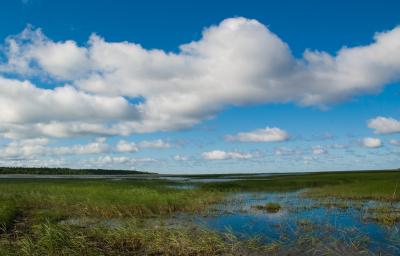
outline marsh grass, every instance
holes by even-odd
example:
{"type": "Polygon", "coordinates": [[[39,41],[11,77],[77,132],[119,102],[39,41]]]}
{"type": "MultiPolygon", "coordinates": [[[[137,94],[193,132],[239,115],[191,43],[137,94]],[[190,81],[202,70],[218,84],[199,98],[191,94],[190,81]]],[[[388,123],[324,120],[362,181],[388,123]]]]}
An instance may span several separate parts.
{"type": "Polygon", "coordinates": [[[16,207],[15,203],[8,201],[4,201],[0,202],[0,232],[6,232],[9,227],[10,227],[17,216],[19,212],[17,207],[16,207]]]}
{"type": "MultiPolygon", "coordinates": [[[[178,212],[200,212],[206,209],[208,205],[219,201],[223,199],[223,194],[215,191],[210,191],[190,190],[184,191],[176,189],[165,188],[164,184],[158,181],[150,182],[152,181],[123,181],[119,182],[103,181],[39,181],[27,182],[15,181],[13,182],[1,182],[0,187],[0,201],[11,202],[14,208],[17,207],[39,220],[44,218],[55,219],[61,219],[70,216],[88,216],[109,218],[118,217],[130,217],[134,216],[147,217],[172,214],[178,212]]],[[[8,216],[6,213],[11,211],[4,208],[5,218],[8,216]]]]}
{"type": "Polygon", "coordinates": [[[276,246],[262,245],[257,239],[241,240],[232,234],[227,233],[223,234],[218,233],[196,227],[183,227],[167,228],[163,226],[156,227],[149,225],[142,225],[133,220],[125,225],[117,228],[111,229],[100,225],[89,229],[80,229],[72,225],[65,225],[46,222],[33,226],[30,233],[17,239],[12,246],[3,246],[0,251],[1,255],[172,255],[263,255],[276,249],[276,246]]]}
{"type": "Polygon", "coordinates": [[[184,227],[177,228],[151,225],[151,220],[160,219],[180,213],[201,213],[206,212],[209,205],[223,200],[224,193],[216,191],[207,191],[198,189],[188,190],[182,190],[165,187],[171,183],[160,181],[76,181],[33,180],[35,181],[16,181],[0,182],[0,222],[3,228],[0,240],[0,255],[136,255],[215,255],[222,254],[227,255],[257,247],[254,241],[240,241],[235,238],[209,231],[184,227]],[[67,223],[72,218],[91,220],[87,225],[79,226],[67,223]],[[114,226],[110,225],[112,219],[120,224],[114,226]],[[24,218],[17,218],[20,214],[24,218]]]}
{"type": "MultiPolygon", "coordinates": [[[[283,255],[304,255],[309,254],[338,255],[364,255],[366,243],[362,237],[347,241],[325,240],[329,235],[329,230],[323,235],[315,236],[316,227],[305,220],[299,222],[298,236],[287,245],[287,240],[262,243],[259,238],[245,239],[237,237],[231,232],[219,233],[183,223],[171,225],[157,221],[184,213],[203,215],[209,213],[210,205],[224,202],[229,192],[246,191],[250,192],[269,191],[290,191],[308,188],[302,195],[326,200],[320,206],[344,209],[350,207],[348,200],[360,200],[371,199],[392,202],[400,200],[396,187],[400,176],[398,172],[365,172],[361,173],[339,173],[273,176],[269,179],[255,179],[203,184],[198,182],[193,189],[179,189],[172,187],[177,183],[160,180],[122,180],[118,181],[106,180],[0,180],[0,223],[3,228],[0,233],[0,255],[283,255]]],[[[398,212],[371,208],[364,216],[380,223],[398,223],[398,212]]],[[[277,202],[259,206],[268,210],[279,211],[281,207],[277,202]]]]}
{"type": "Polygon", "coordinates": [[[377,222],[386,226],[391,227],[400,222],[400,209],[392,207],[389,205],[385,205],[387,206],[382,206],[374,208],[367,208],[364,214],[364,219],[367,220],[371,220],[377,222]]]}
{"type": "Polygon", "coordinates": [[[276,213],[280,211],[282,207],[279,203],[274,202],[270,202],[264,205],[256,205],[250,206],[253,208],[259,210],[265,211],[269,213],[276,213]]]}
{"type": "Polygon", "coordinates": [[[196,183],[207,190],[228,191],[236,192],[240,191],[255,192],[279,192],[294,191],[304,189],[308,189],[305,195],[315,197],[325,197],[334,196],[349,199],[367,199],[390,200],[395,201],[400,199],[400,194],[397,190],[400,182],[400,170],[394,171],[371,171],[314,173],[304,174],[282,175],[271,176],[269,179],[248,179],[224,182],[202,183],[196,183]]]}
{"type": "MultiPolygon", "coordinates": [[[[372,200],[395,201],[400,201],[400,193],[396,192],[400,178],[400,171],[394,171],[392,172],[387,172],[361,173],[358,175],[349,175],[343,174],[343,176],[347,176],[347,181],[336,184],[325,184],[321,186],[312,188],[306,191],[304,195],[310,197],[319,198],[336,197],[334,198],[353,200],[372,200]]],[[[342,180],[339,175],[336,180],[342,180]]]]}

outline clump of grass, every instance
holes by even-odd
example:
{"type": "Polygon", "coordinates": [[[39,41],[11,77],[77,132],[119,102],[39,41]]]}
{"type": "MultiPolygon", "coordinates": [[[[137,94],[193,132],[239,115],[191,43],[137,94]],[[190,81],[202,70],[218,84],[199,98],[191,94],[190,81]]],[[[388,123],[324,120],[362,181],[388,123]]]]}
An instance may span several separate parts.
{"type": "Polygon", "coordinates": [[[309,220],[303,219],[301,219],[297,221],[297,224],[301,227],[311,226],[312,224],[309,220]]]}
{"type": "Polygon", "coordinates": [[[382,224],[386,226],[392,226],[399,222],[400,222],[400,216],[399,214],[387,213],[378,213],[380,214],[375,214],[371,216],[370,216],[367,218],[382,224]]]}
{"type": "Polygon", "coordinates": [[[54,223],[47,222],[32,226],[32,234],[26,236],[21,239],[17,251],[19,251],[26,255],[82,255],[88,250],[86,242],[87,242],[82,233],[75,230],[70,226],[53,224],[54,223]]]}
{"type": "Polygon", "coordinates": [[[328,235],[319,236],[311,235],[300,235],[294,242],[294,243],[284,249],[275,255],[361,255],[365,256],[370,255],[376,255],[368,250],[364,239],[357,240],[351,241],[345,241],[332,238],[328,235]]]}
{"type": "Polygon", "coordinates": [[[155,229],[151,228],[139,229],[137,227],[127,226],[110,232],[102,229],[95,230],[95,232],[101,232],[94,235],[98,240],[98,245],[101,246],[107,245],[109,251],[115,251],[122,250],[118,253],[127,255],[129,252],[138,251],[144,255],[246,255],[251,251],[265,251],[267,247],[262,246],[255,241],[244,241],[240,240],[235,236],[231,234],[221,234],[207,230],[193,227],[187,228],[171,228],[167,229],[162,227],[155,229]]]}
{"type": "Polygon", "coordinates": [[[251,207],[258,210],[262,210],[265,211],[269,213],[276,213],[280,211],[282,207],[281,206],[279,203],[274,202],[270,202],[264,205],[255,205],[251,207]]]}
{"type": "Polygon", "coordinates": [[[70,225],[66,225],[50,223],[42,223],[33,227],[32,232],[15,241],[10,241],[15,246],[4,249],[5,255],[172,255],[258,255],[264,255],[268,252],[276,250],[277,246],[262,245],[257,239],[241,240],[230,233],[223,234],[195,227],[171,227],[144,225],[134,220],[121,227],[112,229],[102,226],[98,226],[87,229],[80,229],[70,225]]]}
{"type": "Polygon", "coordinates": [[[1,202],[0,205],[0,231],[2,232],[6,232],[7,229],[12,223],[16,217],[18,213],[18,210],[14,202],[1,202]]]}
{"type": "Polygon", "coordinates": [[[374,221],[389,227],[394,225],[400,222],[400,210],[389,206],[382,206],[380,207],[367,209],[366,213],[365,214],[364,219],[374,221]]]}
{"type": "Polygon", "coordinates": [[[297,221],[297,225],[299,229],[297,230],[298,234],[299,235],[304,232],[310,232],[314,230],[315,229],[315,225],[313,223],[306,219],[301,219],[297,221]]]}

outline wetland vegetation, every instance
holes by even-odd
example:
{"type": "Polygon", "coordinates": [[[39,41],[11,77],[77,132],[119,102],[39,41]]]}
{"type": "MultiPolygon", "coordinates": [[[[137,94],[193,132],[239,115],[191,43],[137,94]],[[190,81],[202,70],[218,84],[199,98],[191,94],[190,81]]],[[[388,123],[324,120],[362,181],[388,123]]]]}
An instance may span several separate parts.
{"type": "Polygon", "coordinates": [[[299,255],[391,255],[400,253],[400,198],[398,190],[400,175],[398,170],[386,171],[364,172],[256,175],[153,176],[142,179],[105,178],[97,180],[77,179],[30,179],[8,178],[0,179],[0,255],[299,255]]]}

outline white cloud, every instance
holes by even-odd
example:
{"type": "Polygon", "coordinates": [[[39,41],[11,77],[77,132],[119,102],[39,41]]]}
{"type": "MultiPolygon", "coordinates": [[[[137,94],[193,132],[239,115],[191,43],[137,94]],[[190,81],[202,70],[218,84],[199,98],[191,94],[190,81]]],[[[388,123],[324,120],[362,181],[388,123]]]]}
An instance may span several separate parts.
{"type": "Polygon", "coordinates": [[[272,142],[283,141],[288,140],[289,136],[287,132],[281,129],[275,127],[273,128],[267,127],[263,129],[259,129],[249,132],[242,132],[235,135],[228,135],[224,138],[229,141],[251,142],[272,142]]]}
{"type": "Polygon", "coordinates": [[[130,153],[137,152],[139,149],[135,142],[129,142],[122,140],[118,142],[116,146],[116,151],[119,152],[127,153],[128,152],[130,153]]]}
{"type": "Polygon", "coordinates": [[[170,144],[161,139],[156,139],[158,140],[147,141],[143,141],[139,142],[139,147],[142,148],[148,148],[159,149],[163,149],[170,148],[171,146],[170,144]]]}
{"type": "Polygon", "coordinates": [[[118,165],[133,166],[139,163],[144,163],[155,162],[158,160],[151,158],[133,158],[122,156],[115,156],[105,155],[107,156],[102,156],[95,158],[91,158],[86,161],[90,166],[95,167],[102,167],[113,166],[118,165]]]}
{"type": "Polygon", "coordinates": [[[67,146],[53,146],[47,138],[45,138],[14,140],[0,148],[0,159],[29,159],[47,156],[83,155],[87,154],[116,153],[133,153],[138,151],[142,148],[149,148],[160,149],[172,147],[172,146],[162,140],[146,141],[139,142],[138,144],[134,142],[130,142],[123,140],[118,141],[115,146],[111,147],[107,142],[105,138],[100,137],[95,139],[95,140],[86,144],[79,144],[67,146]]]}
{"type": "Polygon", "coordinates": [[[218,160],[237,159],[250,159],[254,157],[255,156],[249,153],[243,153],[235,151],[229,152],[218,150],[214,150],[212,151],[202,153],[202,155],[203,159],[208,160],[218,160]]]}
{"type": "Polygon", "coordinates": [[[400,121],[393,118],[380,116],[375,118],[368,120],[368,127],[375,130],[374,131],[375,133],[380,134],[400,133],[400,121]]]}
{"type": "Polygon", "coordinates": [[[400,27],[375,35],[373,43],[363,46],[342,48],[334,55],[321,51],[306,50],[301,58],[295,58],[287,44],[265,26],[257,21],[238,17],[224,20],[219,24],[205,29],[200,40],[181,45],[178,54],[156,49],[148,50],[135,43],[123,42],[109,42],[93,34],[87,44],[82,46],[71,40],[56,42],[46,37],[41,31],[29,27],[20,34],[8,38],[2,48],[4,57],[0,62],[0,133],[8,137],[29,136],[47,136],[64,137],[85,134],[108,135],[124,135],[140,132],[167,131],[191,127],[205,119],[211,118],[225,107],[261,103],[292,102],[303,105],[322,106],[347,99],[355,95],[380,92],[384,85],[400,80],[400,27]],[[36,79],[49,81],[53,88],[45,90],[32,84],[36,79]],[[141,98],[140,103],[130,104],[127,98],[141,98]],[[71,131],[68,127],[71,122],[76,128],[71,131]],[[5,79],[10,75],[18,79],[5,79]]]}
{"type": "Polygon", "coordinates": [[[382,146],[382,141],[378,138],[364,138],[362,142],[363,146],[369,148],[378,148],[382,146]]]}
{"type": "MultiPolygon", "coordinates": [[[[68,163],[65,159],[52,158],[50,159],[6,159],[4,160],[0,159],[0,165],[3,166],[24,167],[65,167],[69,164],[68,163]]],[[[80,168],[82,168],[81,165],[80,168]]]]}
{"type": "Polygon", "coordinates": [[[80,91],[70,86],[58,87],[54,89],[41,89],[36,87],[28,81],[21,81],[2,78],[0,75],[0,134],[8,138],[40,137],[44,136],[63,137],[86,134],[112,135],[129,133],[126,128],[118,124],[106,125],[103,123],[114,122],[119,122],[138,118],[139,114],[137,108],[129,103],[122,97],[111,97],[94,95],[80,91]]]}
{"type": "Polygon", "coordinates": [[[186,156],[179,155],[175,155],[174,157],[173,155],[173,159],[176,161],[187,161],[188,159],[188,157],[186,156]]]}
{"type": "Polygon", "coordinates": [[[157,140],[146,141],[141,141],[137,143],[133,142],[129,142],[124,140],[119,141],[116,146],[116,152],[126,153],[127,152],[135,152],[139,151],[139,149],[147,148],[156,149],[166,149],[171,147],[171,144],[168,143],[161,139],[157,139],[157,140]]]}
{"type": "Polygon", "coordinates": [[[121,140],[116,143],[115,146],[110,146],[107,142],[105,138],[101,137],[95,139],[95,140],[86,144],[79,144],[67,146],[53,146],[47,138],[45,138],[14,140],[0,148],[0,159],[30,159],[39,157],[50,156],[78,155],[89,154],[114,153],[134,153],[138,151],[142,148],[162,149],[171,147],[171,145],[160,139],[152,141],[143,141],[138,143],[121,140]]]}
{"type": "Polygon", "coordinates": [[[11,36],[6,39],[5,52],[8,60],[6,65],[0,66],[0,70],[17,73],[25,75],[39,75],[43,76],[47,74],[57,79],[63,79],[72,80],[80,77],[90,70],[90,62],[87,55],[89,51],[85,48],[79,47],[75,41],[69,40],[62,42],[55,42],[46,37],[43,33],[41,29],[34,30],[32,26],[28,25],[18,36],[11,36]]]}
{"type": "Polygon", "coordinates": [[[95,154],[104,153],[109,151],[109,146],[104,138],[98,138],[94,141],[87,144],[67,146],[53,147],[49,146],[49,141],[44,138],[40,138],[36,139],[32,139],[13,141],[6,145],[0,148],[0,159],[29,159],[46,156],[68,155],[95,154]]]}
{"type": "Polygon", "coordinates": [[[50,142],[46,139],[30,139],[28,140],[14,141],[8,144],[2,148],[0,150],[0,158],[3,159],[20,159],[31,158],[32,156],[39,155],[43,155],[47,153],[45,146],[50,142]]]}
{"type": "Polygon", "coordinates": [[[43,89],[39,89],[27,81],[22,82],[15,80],[6,79],[0,77],[0,122],[5,123],[44,123],[53,121],[65,121],[86,120],[86,122],[94,121],[115,120],[125,120],[137,117],[138,114],[136,108],[131,105],[122,97],[113,97],[95,96],[78,90],[70,86],[58,87],[53,90],[43,89]]]}
{"type": "Polygon", "coordinates": [[[108,151],[109,150],[109,146],[106,142],[105,138],[97,138],[95,141],[84,145],[76,145],[69,147],[57,147],[52,149],[52,151],[56,154],[62,155],[71,154],[93,154],[104,153],[108,151]]]}

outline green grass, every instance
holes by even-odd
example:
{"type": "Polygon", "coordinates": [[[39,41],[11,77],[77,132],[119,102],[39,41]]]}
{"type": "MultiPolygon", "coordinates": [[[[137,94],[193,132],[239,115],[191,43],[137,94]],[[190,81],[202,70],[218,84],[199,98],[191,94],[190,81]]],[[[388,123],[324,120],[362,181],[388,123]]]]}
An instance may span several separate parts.
{"type": "Polygon", "coordinates": [[[228,233],[223,235],[215,232],[194,227],[178,227],[170,228],[149,226],[132,221],[121,227],[113,229],[101,226],[97,226],[89,229],[82,229],[69,225],[56,224],[47,222],[33,226],[30,233],[18,239],[16,243],[17,246],[4,243],[0,248],[0,255],[113,255],[229,255],[248,255],[254,253],[258,253],[254,255],[263,255],[275,249],[267,245],[262,245],[256,240],[240,240],[236,237],[228,233]]]}
{"type": "Polygon", "coordinates": [[[8,201],[3,201],[1,202],[0,203],[0,232],[6,232],[9,227],[10,227],[12,223],[16,218],[18,214],[18,210],[15,204],[15,203],[8,201]]]}
{"type": "Polygon", "coordinates": [[[400,201],[400,171],[396,172],[370,173],[364,173],[361,175],[352,175],[348,181],[336,184],[330,184],[311,189],[305,193],[306,196],[323,198],[328,197],[334,197],[343,199],[360,200],[371,199],[375,200],[400,201]]]}
{"type": "Polygon", "coordinates": [[[367,220],[371,220],[384,225],[388,227],[394,226],[396,223],[400,222],[400,209],[393,207],[389,205],[384,205],[373,208],[371,208],[367,209],[364,215],[364,219],[367,220]]]}
{"type": "MultiPolygon", "coordinates": [[[[342,200],[357,199],[373,199],[389,201],[400,200],[396,187],[400,180],[400,172],[396,171],[377,172],[321,173],[299,175],[283,175],[273,176],[269,179],[257,179],[253,176],[248,180],[213,183],[196,183],[198,187],[191,190],[181,190],[167,186],[180,183],[160,180],[48,180],[44,179],[30,180],[0,180],[0,255],[226,255],[273,254],[274,250],[282,250],[277,243],[262,245],[256,240],[241,240],[230,234],[217,233],[184,223],[162,223],[182,213],[193,213],[198,214],[207,213],[210,205],[223,201],[230,192],[251,191],[289,191],[304,189],[303,196],[322,198],[338,198],[342,200]],[[78,220],[83,223],[74,224],[72,220],[78,220]]],[[[365,218],[389,225],[399,221],[399,214],[382,209],[373,211],[365,218]]],[[[279,211],[281,205],[278,202],[260,206],[267,211],[279,211]]],[[[342,207],[335,202],[334,207],[342,207]]]]}
{"type": "Polygon", "coordinates": [[[54,180],[34,180],[30,181],[12,180],[4,181],[0,182],[0,202],[8,202],[0,207],[0,219],[8,228],[2,231],[0,239],[0,255],[238,255],[237,251],[246,256],[250,251],[262,251],[271,250],[268,246],[260,244],[252,240],[240,240],[229,234],[221,234],[187,225],[177,224],[169,227],[160,221],[174,214],[185,212],[192,213],[203,213],[210,204],[223,200],[224,193],[216,191],[208,191],[200,189],[188,190],[180,190],[165,187],[171,182],[159,181],[110,181],[54,180]],[[67,221],[75,219],[82,220],[83,225],[77,225],[67,221]],[[118,225],[110,224],[114,220],[118,225]],[[155,219],[161,223],[154,223],[155,219]]]}
{"type": "Polygon", "coordinates": [[[251,207],[254,208],[258,210],[262,210],[267,212],[270,213],[274,213],[279,212],[282,207],[281,206],[279,203],[271,202],[264,205],[256,205],[251,207]]]}
{"type": "Polygon", "coordinates": [[[400,171],[379,171],[320,173],[315,173],[296,175],[284,175],[272,176],[268,179],[257,179],[244,180],[216,183],[198,184],[204,189],[220,191],[230,191],[234,192],[239,191],[293,191],[303,189],[309,189],[304,195],[312,197],[336,197],[346,199],[366,199],[389,200],[400,200],[400,171]]]}
{"type": "Polygon", "coordinates": [[[169,214],[179,212],[198,212],[205,209],[207,205],[218,201],[223,198],[223,193],[215,191],[185,190],[172,189],[165,187],[166,183],[161,181],[87,181],[71,180],[63,181],[59,180],[23,181],[3,181],[0,181],[0,201],[14,202],[15,205],[20,208],[27,214],[34,216],[44,214],[48,211],[55,215],[59,214],[59,218],[66,216],[82,216],[112,218],[115,217],[146,217],[169,214]]]}

